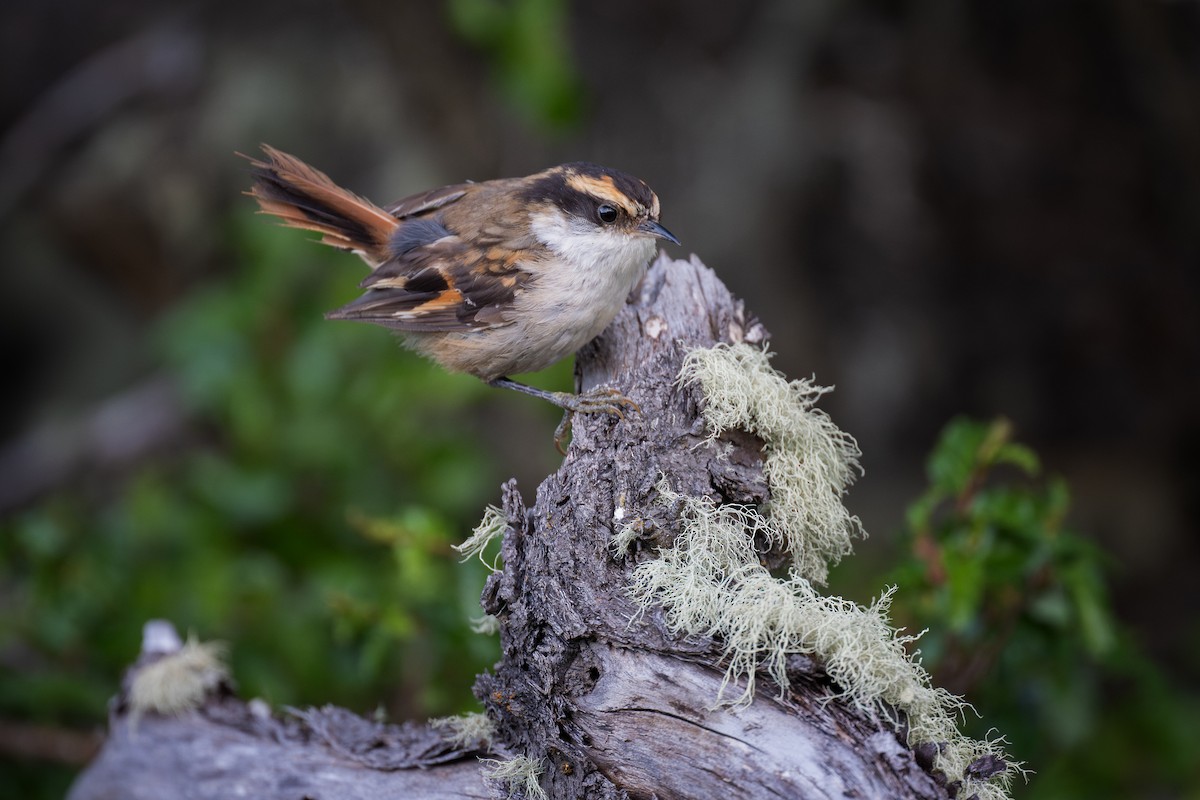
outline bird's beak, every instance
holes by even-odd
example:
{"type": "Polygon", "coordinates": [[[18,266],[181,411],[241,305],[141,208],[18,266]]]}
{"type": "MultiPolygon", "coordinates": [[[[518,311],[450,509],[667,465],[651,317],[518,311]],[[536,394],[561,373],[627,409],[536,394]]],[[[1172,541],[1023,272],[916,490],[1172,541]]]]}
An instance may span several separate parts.
{"type": "Polygon", "coordinates": [[[638,229],[643,232],[648,233],[656,237],[664,239],[673,243],[679,245],[680,241],[668,230],[656,221],[647,219],[638,226],[638,229]]]}

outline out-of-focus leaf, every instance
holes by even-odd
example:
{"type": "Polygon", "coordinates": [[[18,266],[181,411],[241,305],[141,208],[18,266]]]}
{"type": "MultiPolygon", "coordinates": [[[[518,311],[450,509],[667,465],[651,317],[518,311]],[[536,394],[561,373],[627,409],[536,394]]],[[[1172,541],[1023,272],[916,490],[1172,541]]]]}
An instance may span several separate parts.
{"type": "Polygon", "coordinates": [[[899,585],[893,612],[908,627],[930,629],[921,642],[923,660],[941,684],[963,688],[986,722],[1008,735],[1013,754],[1038,773],[1024,794],[1041,799],[1071,796],[1139,796],[1148,773],[1127,766],[1133,758],[1178,777],[1195,772],[1195,759],[1180,756],[1195,740],[1185,729],[1194,720],[1196,696],[1176,687],[1164,692],[1165,682],[1116,623],[1109,605],[1103,572],[1108,559],[1095,542],[1065,527],[1071,494],[1062,478],[1038,479],[1041,467],[1033,450],[1012,441],[1012,424],[1002,419],[985,424],[957,418],[944,429],[927,464],[931,486],[910,505],[906,518],[913,554],[886,579],[899,585]]]}
{"type": "Polygon", "coordinates": [[[0,667],[0,713],[98,723],[123,670],[135,655],[146,619],[168,617],[185,632],[228,641],[234,675],[244,694],[292,704],[332,702],[358,709],[402,700],[404,714],[446,714],[470,707],[472,677],[495,658],[496,641],[469,632],[484,575],[472,565],[460,565],[449,545],[467,536],[495,489],[470,421],[486,387],[470,377],[448,375],[400,348],[386,330],[325,321],[322,313],[356,295],[357,272],[337,262],[340,256],[246,214],[228,233],[245,264],[225,281],[196,289],[156,327],[156,347],[191,413],[196,446],[145,465],[128,476],[104,476],[86,491],[63,494],[19,517],[0,521],[0,579],[12,614],[0,619],[0,645],[10,656],[0,667]],[[362,535],[349,511],[371,520],[369,531],[389,531],[392,538],[362,535]],[[435,692],[422,689],[436,677],[455,688],[435,692]],[[404,662],[405,651],[420,652],[423,657],[404,662]]]}
{"type": "Polygon", "coordinates": [[[957,418],[947,425],[927,462],[927,471],[932,488],[947,495],[956,496],[966,488],[977,465],[977,456],[987,433],[986,426],[964,418],[957,418]]]}
{"type": "Polygon", "coordinates": [[[947,594],[946,622],[950,630],[956,632],[964,631],[977,621],[986,586],[983,573],[986,563],[985,559],[972,553],[961,553],[953,550],[943,558],[943,564],[946,570],[947,578],[946,584],[947,594]]]}
{"type": "Polygon", "coordinates": [[[1062,572],[1063,583],[1070,594],[1077,616],[1083,640],[1092,658],[1100,658],[1110,653],[1115,646],[1116,634],[1101,576],[1094,564],[1080,560],[1064,568],[1062,572]]]}
{"type": "Polygon", "coordinates": [[[1040,470],[1040,461],[1034,451],[1023,445],[1011,442],[1006,442],[997,449],[994,460],[995,464],[1006,464],[1018,467],[1028,475],[1033,476],[1038,474],[1040,470]]]}
{"type": "Polygon", "coordinates": [[[582,87],[569,51],[568,6],[565,0],[451,0],[446,5],[452,28],[464,39],[488,53],[492,59],[498,84],[514,102],[534,119],[552,128],[565,127],[577,121],[581,105],[582,87]]]}
{"type": "Polygon", "coordinates": [[[1070,599],[1066,593],[1060,590],[1041,592],[1029,605],[1028,612],[1032,618],[1053,628],[1060,630],[1067,629],[1074,619],[1071,606],[1070,599]]]}

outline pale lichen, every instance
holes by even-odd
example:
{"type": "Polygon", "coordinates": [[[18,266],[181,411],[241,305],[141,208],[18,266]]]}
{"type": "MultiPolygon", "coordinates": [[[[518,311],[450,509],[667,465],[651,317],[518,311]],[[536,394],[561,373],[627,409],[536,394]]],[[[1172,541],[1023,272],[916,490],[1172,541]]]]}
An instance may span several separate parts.
{"type": "Polygon", "coordinates": [[[200,642],[190,636],[179,648],[138,669],[132,679],[128,694],[131,713],[135,719],[143,713],[179,714],[200,706],[208,693],[218,687],[230,677],[223,659],[225,644],[218,642],[200,642]]]}
{"type": "MultiPolygon", "coordinates": [[[[681,528],[673,547],[661,551],[660,558],[641,563],[634,572],[631,594],[645,607],[657,602],[663,606],[668,624],[676,633],[714,637],[722,642],[728,667],[717,699],[721,703],[730,684],[742,688],[732,705],[752,702],[759,669],[770,675],[782,694],[788,690],[787,657],[797,654],[810,655],[820,661],[847,701],[864,710],[891,713],[894,724],[901,721],[895,711],[903,712],[911,744],[940,743],[934,765],[950,776],[962,776],[967,766],[983,755],[1003,756],[997,742],[979,742],[958,733],[957,720],[968,706],[961,698],[933,686],[929,675],[907,648],[916,639],[891,626],[887,614],[894,588],[886,590],[868,608],[841,597],[820,595],[811,582],[794,570],[786,580],[774,577],[760,561],[754,546],[755,533],[772,524],[753,507],[730,504],[719,505],[710,499],[686,497],[672,491],[664,480],[657,486],[663,503],[680,508],[681,528]]],[[[991,781],[965,780],[982,800],[1004,799],[1010,774],[991,781]]]]}
{"type": "MultiPolygon", "coordinates": [[[[763,507],[718,503],[708,497],[690,497],[674,492],[663,477],[658,486],[661,503],[678,510],[680,527],[673,546],[635,568],[630,592],[643,607],[661,603],[668,625],[677,633],[713,637],[722,642],[727,668],[717,701],[744,704],[753,701],[758,670],[765,672],[785,694],[789,689],[788,656],[802,654],[818,659],[846,701],[862,709],[887,714],[895,725],[906,724],[910,745],[937,744],[934,766],[953,780],[962,780],[961,796],[977,795],[982,800],[1003,800],[1019,764],[986,781],[969,775],[968,766],[987,755],[1003,759],[1002,739],[977,741],[958,732],[958,720],[969,706],[961,698],[935,686],[910,646],[917,638],[893,627],[887,618],[893,587],[867,607],[840,597],[822,595],[813,585],[825,582],[829,563],[850,552],[850,538],[862,533],[860,524],[840,502],[858,467],[858,445],[813,404],[826,390],[808,381],[788,381],[770,366],[766,353],[748,345],[723,346],[691,352],[686,356],[680,380],[700,387],[706,398],[704,413],[711,437],[734,428],[753,432],[763,440],[770,501],[763,507]],[[793,559],[787,578],[777,578],[763,565],[755,538],[782,547],[793,559]],[[729,686],[742,687],[735,700],[724,700],[729,686]]],[[[613,538],[625,543],[629,534],[620,530],[613,538]]]]}
{"type": "Polygon", "coordinates": [[[477,634],[490,636],[498,634],[500,630],[500,621],[495,615],[485,614],[477,618],[472,618],[468,621],[472,631],[477,634]]]}
{"type": "Polygon", "coordinates": [[[769,522],[765,532],[784,543],[799,573],[814,583],[825,584],[829,568],[852,550],[851,539],[863,534],[859,519],[849,513],[840,500],[858,472],[860,452],[854,439],[839,429],[816,403],[829,389],[807,380],[789,380],[770,365],[767,351],[745,344],[693,349],[686,355],[679,378],[685,384],[698,385],[706,399],[703,414],[712,439],[735,428],[755,433],[764,443],[764,473],[770,487],[771,498],[761,511],[769,522]]]}
{"type": "Polygon", "coordinates": [[[611,552],[615,555],[624,554],[643,532],[644,523],[640,518],[618,527],[610,540],[609,545],[611,552]]]}
{"type": "Polygon", "coordinates": [[[518,756],[509,760],[487,759],[479,759],[486,769],[485,780],[502,785],[511,796],[519,792],[533,800],[548,800],[548,795],[540,785],[539,778],[544,771],[542,759],[535,760],[525,756],[518,756]]]}
{"type": "Polygon", "coordinates": [[[478,557],[481,563],[492,572],[497,572],[499,568],[497,564],[499,554],[489,563],[484,557],[484,552],[489,544],[495,539],[502,536],[508,525],[507,519],[503,512],[494,506],[489,505],[485,510],[484,516],[478,525],[472,530],[472,535],[460,544],[452,546],[456,551],[463,555],[464,561],[473,556],[478,557]]]}
{"type": "Polygon", "coordinates": [[[430,719],[430,725],[441,733],[446,741],[459,748],[477,748],[487,750],[492,746],[496,732],[494,722],[484,713],[475,712],[457,716],[430,719]]]}

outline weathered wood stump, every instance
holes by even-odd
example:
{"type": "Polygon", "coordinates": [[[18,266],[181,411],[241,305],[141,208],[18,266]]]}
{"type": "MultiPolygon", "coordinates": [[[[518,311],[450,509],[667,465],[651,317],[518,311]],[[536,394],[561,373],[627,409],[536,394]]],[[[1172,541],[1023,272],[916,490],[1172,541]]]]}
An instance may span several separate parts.
{"type": "Polygon", "coordinates": [[[223,692],[212,692],[201,708],[178,716],[143,715],[136,721],[116,702],[105,750],[73,787],[71,800],[184,796],[195,798],[425,798],[519,796],[543,791],[552,798],[946,798],[947,790],[924,769],[890,723],[835,699],[836,689],[813,660],[795,656],[789,666],[790,687],[783,691],[764,677],[749,705],[721,706],[716,703],[724,675],[719,641],[672,635],[659,609],[643,610],[626,592],[635,566],[673,543],[679,522],[656,488],[664,477],[679,493],[731,503],[762,503],[770,493],[762,471],[762,444],[752,436],[731,434],[710,442],[699,412],[703,399],[696,388],[677,381],[684,355],[691,348],[738,342],[762,343],[767,333],[702,263],[659,259],[613,325],[579,354],[577,372],[583,389],[603,384],[623,390],[642,410],[622,420],[601,415],[575,419],[572,445],[560,469],[540,485],[533,506],[526,505],[513,481],[503,488],[503,569],[488,578],[482,607],[499,620],[503,658],[474,687],[496,729],[490,743],[454,744],[429,725],[390,726],[373,723],[336,709],[315,710],[281,720],[223,692]],[[529,758],[542,769],[534,784],[496,782],[475,756],[529,758]],[[615,531],[636,523],[639,535],[623,553],[609,546],[615,531]]]}

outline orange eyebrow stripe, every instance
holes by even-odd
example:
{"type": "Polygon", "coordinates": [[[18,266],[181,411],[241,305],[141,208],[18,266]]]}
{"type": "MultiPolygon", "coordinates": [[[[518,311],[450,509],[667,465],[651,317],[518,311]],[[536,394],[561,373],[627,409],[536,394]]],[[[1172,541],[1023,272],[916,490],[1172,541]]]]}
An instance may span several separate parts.
{"type": "Polygon", "coordinates": [[[636,216],[636,209],[625,194],[617,189],[611,176],[605,175],[598,178],[579,174],[570,174],[567,180],[567,185],[576,190],[619,206],[631,216],[636,216]]]}

